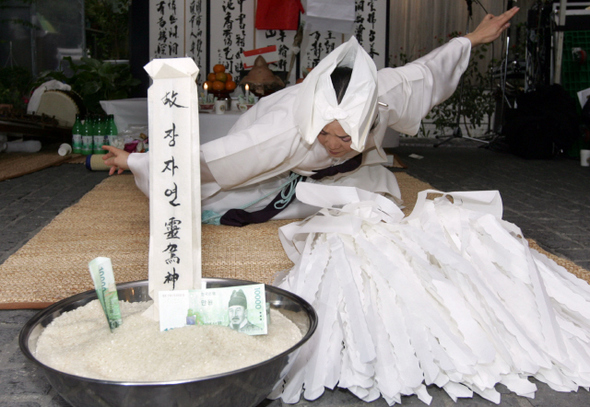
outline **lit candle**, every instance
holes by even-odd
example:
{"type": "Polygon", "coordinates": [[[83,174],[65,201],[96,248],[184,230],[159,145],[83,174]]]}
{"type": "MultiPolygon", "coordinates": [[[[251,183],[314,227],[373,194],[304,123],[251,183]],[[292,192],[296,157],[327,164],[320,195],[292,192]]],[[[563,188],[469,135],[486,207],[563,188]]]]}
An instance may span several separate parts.
{"type": "Polygon", "coordinates": [[[206,82],[203,84],[204,92],[204,96],[205,102],[207,102],[208,96],[208,84],[206,82]]]}
{"type": "Polygon", "coordinates": [[[245,94],[246,103],[249,104],[249,92],[250,94],[249,88],[249,84],[246,84],[245,87],[246,96],[245,94]]]}

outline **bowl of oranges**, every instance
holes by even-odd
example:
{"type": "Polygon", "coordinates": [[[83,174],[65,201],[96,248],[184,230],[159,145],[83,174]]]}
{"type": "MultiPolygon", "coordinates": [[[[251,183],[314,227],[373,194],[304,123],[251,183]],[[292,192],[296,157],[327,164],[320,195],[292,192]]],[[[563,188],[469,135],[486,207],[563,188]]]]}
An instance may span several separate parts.
{"type": "Polygon", "coordinates": [[[226,67],[222,64],[217,64],[213,66],[213,71],[207,75],[207,79],[203,85],[207,85],[208,92],[213,94],[219,99],[225,99],[229,98],[229,94],[236,89],[237,85],[232,76],[229,72],[226,72],[226,67]]]}

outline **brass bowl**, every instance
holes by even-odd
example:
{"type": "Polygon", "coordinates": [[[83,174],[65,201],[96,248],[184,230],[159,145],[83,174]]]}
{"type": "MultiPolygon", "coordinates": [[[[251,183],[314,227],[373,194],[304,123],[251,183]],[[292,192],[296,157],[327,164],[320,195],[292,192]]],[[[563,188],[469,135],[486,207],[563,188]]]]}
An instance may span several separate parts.
{"type": "MultiPolygon", "coordinates": [[[[25,324],[20,333],[19,340],[20,347],[24,355],[43,370],[49,382],[64,399],[72,405],[81,407],[118,406],[214,406],[218,407],[255,406],[265,399],[281,382],[292,366],[301,346],[311,337],[317,326],[317,315],[309,303],[297,296],[279,288],[265,285],[266,298],[272,308],[277,309],[294,322],[302,331],[303,337],[300,341],[286,351],[258,364],[230,372],[193,379],[164,382],[126,382],[91,379],[62,372],[45,365],[35,358],[35,352],[37,340],[47,325],[62,314],[82,306],[97,298],[96,292],[93,290],[78,294],[58,302],[39,312],[25,324]]],[[[118,299],[130,302],[148,301],[148,281],[145,280],[118,284],[118,299]]],[[[247,281],[227,279],[205,278],[208,288],[253,284],[247,281]]]]}

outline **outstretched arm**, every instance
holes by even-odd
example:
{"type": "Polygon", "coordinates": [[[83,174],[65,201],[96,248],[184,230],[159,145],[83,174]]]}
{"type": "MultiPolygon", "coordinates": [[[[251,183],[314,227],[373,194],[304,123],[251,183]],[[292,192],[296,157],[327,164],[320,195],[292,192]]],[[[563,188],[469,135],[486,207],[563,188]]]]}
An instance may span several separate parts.
{"type": "Polygon", "coordinates": [[[497,39],[510,25],[510,21],[519,10],[519,7],[514,7],[498,16],[495,16],[491,14],[486,15],[477,27],[470,33],[465,36],[467,38],[471,41],[472,47],[489,43],[497,39]]]}
{"type": "Polygon", "coordinates": [[[116,148],[112,146],[103,146],[103,148],[109,152],[102,157],[106,165],[111,166],[109,173],[111,175],[116,174],[122,174],[125,170],[129,170],[133,173],[137,187],[147,196],[149,197],[149,154],[145,153],[135,153],[131,154],[121,149],[116,148]]]}
{"type": "Polygon", "coordinates": [[[116,171],[119,175],[125,171],[123,170],[129,170],[129,167],[127,161],[130,154],[123,150],[110,146],[103,146],[102,149],[109,151],[102,158],[105,164],[111,167],[109,171],[109,175],[113,175],[116,171]]]}
{"type": "Polygon", "coordinates": [[[509,22],[519,9],[515,7],[498,16],[487,15],[474,31],[464,37],[457,38],[438,48],[421,58],[405,66],[397,68],[387,68],[378,70],[379,100],[387,105],[387,125],[401,133],[413,135],[418,132],[421,119],[425,117],[434,106],[442,102],[452,95],[469,61],[470,53],[472,47],[494,41],[510,26],[509,22]]]}

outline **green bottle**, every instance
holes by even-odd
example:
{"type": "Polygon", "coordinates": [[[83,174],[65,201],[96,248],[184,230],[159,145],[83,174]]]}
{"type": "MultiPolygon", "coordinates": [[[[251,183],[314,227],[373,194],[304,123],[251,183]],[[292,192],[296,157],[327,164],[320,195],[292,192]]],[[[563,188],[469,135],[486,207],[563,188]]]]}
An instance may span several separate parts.
{"type": "Polygon", "coordinates": [[[114,146],[112,145],[116,146],[116,141],[118,137],[118,130],[114,119],[114,115],[113,114],[109,114],[107,120],[107,128],[106,135],[108,139],[108,144],[114,146]]]}
{"type": "Polygon", "coordinates": [[[72,151],[74,154],[78,154],[82,153],[82,137],[83,125],[79,114],[76,114],[76,118],[72,128],[72,151]]]}
{"type": "Polygon", "coordinates": [[[93,142],[93,154],[105,154],[107,150],[103,150],[102,147],[105,143],[105,121],[102,116],[97,116],[95,124],[95,128],[93,142]]]}
{"type": "Polygon", "coordinates": [[[93,117],[87,114],[84,124],[82,135],[82,154],[87,155],[92,154],[93,146],[93,140],[94,128],[93,117]]]}

